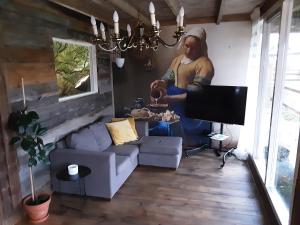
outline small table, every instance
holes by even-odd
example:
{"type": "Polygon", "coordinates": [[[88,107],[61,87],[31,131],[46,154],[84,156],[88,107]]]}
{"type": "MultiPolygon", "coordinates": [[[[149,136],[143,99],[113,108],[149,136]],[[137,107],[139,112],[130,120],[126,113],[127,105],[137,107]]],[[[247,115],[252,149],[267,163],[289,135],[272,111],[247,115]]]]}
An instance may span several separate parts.
{"type": "Polygon", "coordinates": [[[178,120],[174,120],[176,121],[148,121],[149,123],[149,130],[150,136],[180,136],[181,134],[180,128],[182,128],[177,124],[181,121],[178,120]]]}
{"type": "MultiPolygon", "coordinates": [[[[86,177],[91,173],[91,169],[88,167],[79,165],[78,168],[78,174],[76,175],[69,175],[68,172],[68,168],[66,167],[58,172],[56,175],[56,177],[59,181],[59,182],[63,181],[68,182],[78,182],[80,196],[86,196],[85,183],[85,177],[86,177]],[[82,188],[83,185],[83,190],[82,188]]],[[[61,189],[60,187],[59,189],[61,189]]]]}

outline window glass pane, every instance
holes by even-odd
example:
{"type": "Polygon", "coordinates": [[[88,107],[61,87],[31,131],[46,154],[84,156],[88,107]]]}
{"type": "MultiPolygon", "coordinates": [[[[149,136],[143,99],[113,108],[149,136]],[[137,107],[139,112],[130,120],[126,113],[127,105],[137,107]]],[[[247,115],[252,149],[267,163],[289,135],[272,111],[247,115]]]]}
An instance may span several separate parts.
{"type": "Polygon", "coordinates": [[[261,115],[259,129],[258,150],[255,159],[256,164],[263,179],[265,179],[266,173],[267,160],[269,149],[269,140],[271,119],[273,100],[274,88],[276,69],[277,55],[279,39],[280,23],[281,15],[277,15],[267,22],[266,20],[266,33],[268,41],[267,56],[267,62],[261,62],[266,64],[265,73],[261,76],[265,76],[263,80],[262,102],[261,115]]]}
{"type": "Polygon", "coordinates": [[[281,110],[281,114],[279,118],[278,135],[278,152],[276,170],[275,185],[276,189],[284,201],[287,207],[290,208],[291,199],[293,184],[293,177],[294,173],[298,142],[300,122],[300,49],[300,8],[294,10],[292,20],[291,28],[288,41],[289,45],[287,53],[287,58],[285,76],[281,110]]]}
{"type": "Polygon", "coordinates": [[[90,69],[90,48],[89,46],[77,44],[54,40],[53,45],[55,69],[57,78],[57,83],[59,91],[59,97],[65,97],[84,93],[91,92],[90,69]]]}

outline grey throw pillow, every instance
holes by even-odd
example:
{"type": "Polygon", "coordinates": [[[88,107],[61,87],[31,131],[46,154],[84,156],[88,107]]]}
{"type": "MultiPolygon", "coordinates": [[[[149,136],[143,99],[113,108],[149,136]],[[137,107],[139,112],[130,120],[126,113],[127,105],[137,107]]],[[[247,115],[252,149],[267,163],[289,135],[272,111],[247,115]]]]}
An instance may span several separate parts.
{"type": "Polygon", "coordinates": [[[98,123],[96,123],[89,126],[91,127],[89,127],[94,136],[95,139],[98,145],[99,151],[103,151],[107,149],[111,144],[112,146],[112,140],[108,131],[105,124],[106,123],[100,122],[98,123]]]}
{"type": "Polygon", "coordinates": [[[68,141],[67,141],[70,148],[72,148],[78,150],[97,151],[101,151],[93,133],[90,129],[86,128],[83,129],[76,133],[71,134],[68,141]]]}

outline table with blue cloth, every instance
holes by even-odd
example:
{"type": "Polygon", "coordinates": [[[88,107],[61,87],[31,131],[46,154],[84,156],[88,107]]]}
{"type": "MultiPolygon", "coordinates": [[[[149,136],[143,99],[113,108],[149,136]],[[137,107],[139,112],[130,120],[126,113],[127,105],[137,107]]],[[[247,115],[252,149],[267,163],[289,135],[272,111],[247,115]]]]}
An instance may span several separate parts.
{"type": "MultiPolygon", "coordinates": [[[[189,145],[191,146],[207,144],[209,143],[209,139],[206,135],[211,132],[211,123],[207,121],[196,119],[186,117],[185,112],[185,102],[177,102],[169,104],[169,110],[176,112],[175,113],[180,116],[180,120],[175,122],[160,121],[149,123],[149,136],[179,136],[183,137],[183,141],[185,145],[189,145]]],[[[173,85],[169,85],[167,89],[167,95],[176,95],[186,93],[186,89],[179,88],[173,85]]]]}

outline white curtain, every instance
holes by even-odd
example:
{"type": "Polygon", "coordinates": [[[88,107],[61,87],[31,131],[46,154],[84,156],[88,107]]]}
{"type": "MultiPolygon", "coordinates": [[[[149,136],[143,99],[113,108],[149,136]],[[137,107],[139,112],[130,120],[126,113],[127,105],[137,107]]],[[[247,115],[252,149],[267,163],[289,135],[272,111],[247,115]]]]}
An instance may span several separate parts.
{"type": "Polygon", "coordinates": [[[237,150],[235,152],[238,158],[243,159],[252,153],[254,145],[255,130],[256,112],[257,101],[258,89],[259,77],[260,65],[261,51],[262,35],[263,21],[258,19],[252,22],[252,33],[250,49],[247,75],[246,84],[248,87],[247,99],[245,119],[245,124],[241,127],[237,150]]]}

